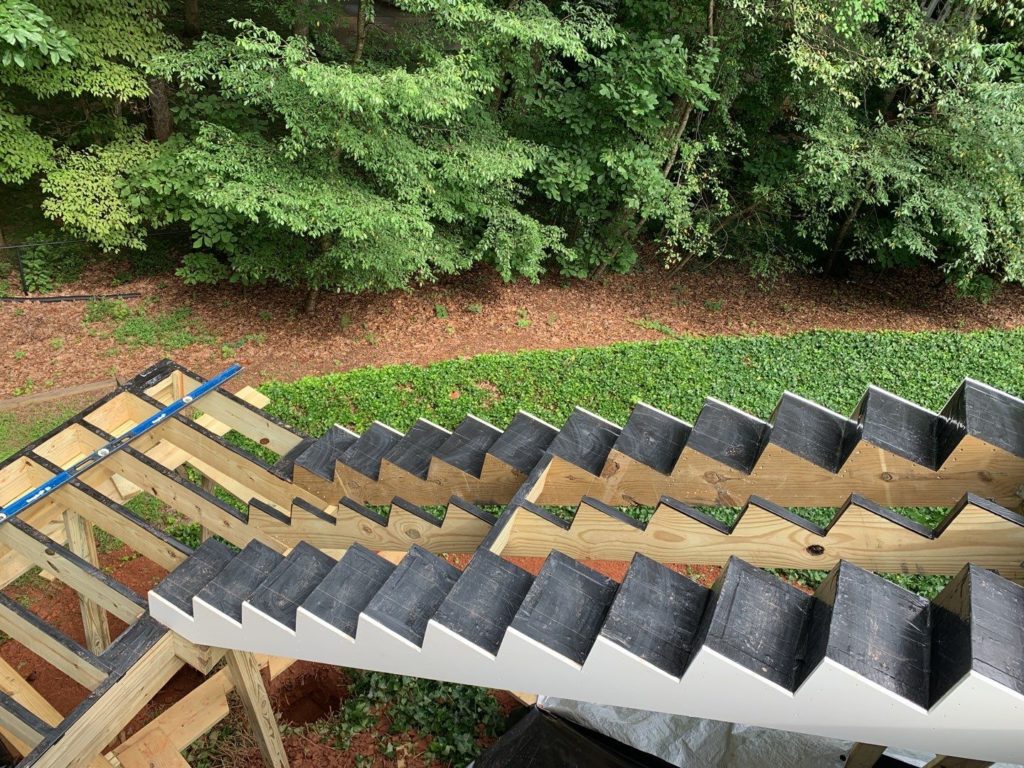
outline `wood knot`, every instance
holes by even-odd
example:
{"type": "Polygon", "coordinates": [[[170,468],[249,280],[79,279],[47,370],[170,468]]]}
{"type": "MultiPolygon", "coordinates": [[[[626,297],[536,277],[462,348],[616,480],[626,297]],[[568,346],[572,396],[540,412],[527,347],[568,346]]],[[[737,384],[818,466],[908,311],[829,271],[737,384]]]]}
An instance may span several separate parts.
{"type": "Polygon", "coordinates": [[[894,479],[892,474],[888,472],[883,472],[881,475],[881,479],[886,482],[890,482],[894,479]]]}
{"type": "Polygon", "coordinates": [[[817,557],[823,555],[825,552],[825,547],[821,545],[817,544],[807,546],[806,550],[809,555],[817,557]]]}
{"type": "Polygon", "coordinates": [[[717,473],[713,471],[709,471],[704,474],[704,479],[708,482],[713,484],[717,484],[721,481],[721,477],[717,473]]]}

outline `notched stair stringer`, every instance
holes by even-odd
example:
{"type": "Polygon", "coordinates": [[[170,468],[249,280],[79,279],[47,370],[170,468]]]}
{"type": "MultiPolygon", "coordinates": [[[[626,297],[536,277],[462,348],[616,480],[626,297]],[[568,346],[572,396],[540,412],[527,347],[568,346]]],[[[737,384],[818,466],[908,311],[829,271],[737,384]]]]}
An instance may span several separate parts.
{"type": "MultiPolygon", "coordinates": [[[[414,548],[397,567],[360,547],[352,547],[339,562],[304,551],[289,558],[322,564],[313,579],[305,567],[298,582],[282,590],[288,560],[281,561],[242,605],[242,623],[219,622],[219,646],[491,687],[534,690],[575,699],[755,724],[822,735],[1011,762],[1024,758],[1017,728],[1024,709],[1024,676],[1017,651],[1024,651],[1024,588],[989,572],[968,565],[932,604],[850,563],[839,563],[814,595],[807,595],[739,559],[730,560],[711,591],[642,556],[635,557],[621,586],[560,553],[550,555],[536,580],[485,548],[476,554],[463,574],[423,549],[414,548]]],[[[151,613],[187,638],[202,637],[207,616],[181,610],[183,584],[202,590],[186,562],[173,590],[159,584],[150,595],[151,613]]],[[[196,553],[225,571],[222,551],[207,541],[196,553]]]]}

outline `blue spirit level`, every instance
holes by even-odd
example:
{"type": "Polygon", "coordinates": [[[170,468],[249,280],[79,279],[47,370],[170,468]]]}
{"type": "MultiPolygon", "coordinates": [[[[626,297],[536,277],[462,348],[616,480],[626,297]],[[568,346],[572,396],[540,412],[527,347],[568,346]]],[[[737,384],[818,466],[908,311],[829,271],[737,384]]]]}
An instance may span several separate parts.
{"type": "Polygon", "coordinates": [[[122,449],[134,440],[189,406],[197,400],[220,386],[235,376],[242,370],[241,366],[236,364],[201,384],[178,400],[167,406],[130,429],[123,435],[109,442],[61,473],[56,475],[45,483],[15,500],[0,510],[0,523],[5,522],[73,480],[83,472],[97,464],[110,455],[122,449]]]}

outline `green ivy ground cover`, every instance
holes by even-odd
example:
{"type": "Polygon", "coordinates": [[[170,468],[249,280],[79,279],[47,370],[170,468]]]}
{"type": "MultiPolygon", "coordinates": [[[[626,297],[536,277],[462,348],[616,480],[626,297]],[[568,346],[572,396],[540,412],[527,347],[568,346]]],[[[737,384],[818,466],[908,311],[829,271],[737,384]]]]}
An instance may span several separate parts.
{"type": "Polygon", "coordinates": [[[621,344],[600,348],[487,355],[419,367],[405,365],[361,369],[286,383],[272,382],[260,387],[271,399],[270,411],[313,435],[322,434],[334,421],[361,431],[375,418],[405,430],[421,415],[450,429],[470,411],[504,428],[519,408],[560,425],[577,404],[622,425],[636,401],[642,400],[692,422],[706,396],[714,396],[764,419],[769,417],[781,393],[787,389],[845,414],[851,411],[870,383],[929,408],[939,410],[966,375],[1017,395],[1024,393],[1024,329],[1008,331],[958,332],[809,332],[789,336],[687,337],[652,343],[621,344]]]}

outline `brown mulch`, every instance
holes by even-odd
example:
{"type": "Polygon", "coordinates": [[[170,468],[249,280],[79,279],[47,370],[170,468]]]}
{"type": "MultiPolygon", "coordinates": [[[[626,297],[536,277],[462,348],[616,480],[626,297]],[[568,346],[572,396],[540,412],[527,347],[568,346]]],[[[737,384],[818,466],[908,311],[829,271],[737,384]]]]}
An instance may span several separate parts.
{"type": "MultiPolygon", "coordinates": [[[[1006,287],[987,306],[957,296],[952,288],[937,283],[934,270],[858,274],[848,282],[809,276],[784,277],[767,291],[735,264],[718,264],[706,271],[672,274],[657,268],[590,281],[549,276],[536,285],[523,281],[504,284],[490,270],[480,269],[441,284],[412,291],[360,296],[324,294],[312,316],[301,315],[302,295],[280,288],[188,288],[172,277],[144,278],[115,289],[140,292],[144,297],[128,302],[157,314],[188,306],[196,324],[216,341],[175,350],[120,345],[109,336],[110,324],[83,324],[84,303],[0,304],[0,359],[4,360],[0,397],[80,384],[114,376],[128,377],[165,355],[206,374],[235,359],[247,366],[244,383],[255,384],[271,378],[286,380],[363,366],[396,363],[420,364],[489,352],[598,346],[615,342],[664,339],[664,334],[643,324],[658,323],[684,335],[784,333],[815,329],[900,330],[1011,328],[1024,325],[1024,288],[1006,287]],[[234,350],[231,346],[254,334],[258,337],[234,350]]],[[[96,269],[64,293],[108,293],[113,291],[110,270],[96,269]]]]}

